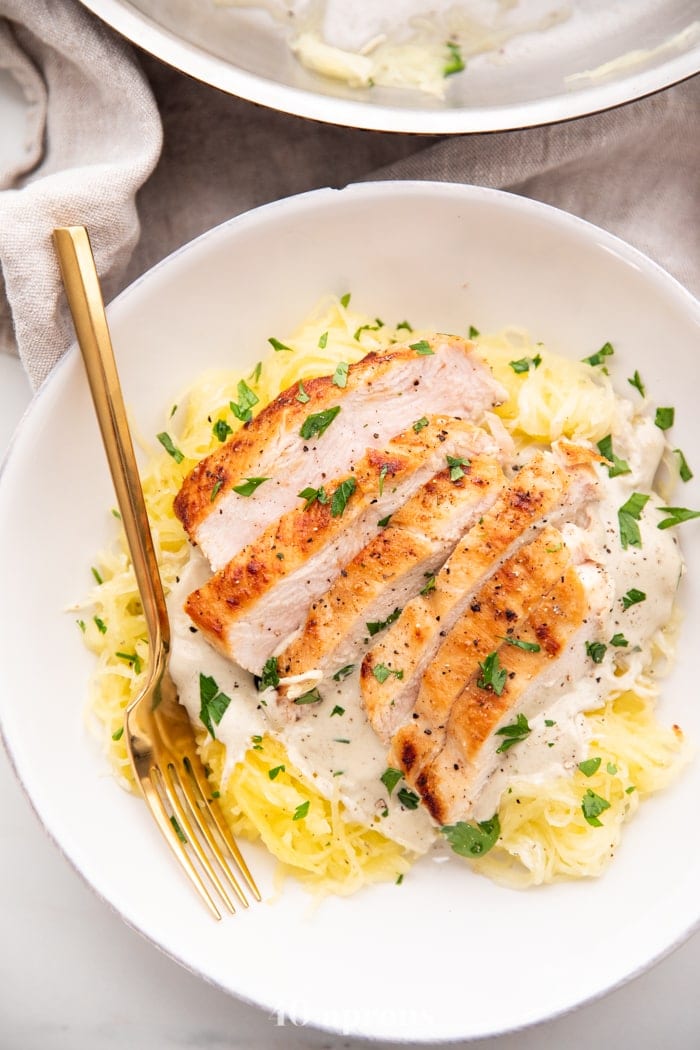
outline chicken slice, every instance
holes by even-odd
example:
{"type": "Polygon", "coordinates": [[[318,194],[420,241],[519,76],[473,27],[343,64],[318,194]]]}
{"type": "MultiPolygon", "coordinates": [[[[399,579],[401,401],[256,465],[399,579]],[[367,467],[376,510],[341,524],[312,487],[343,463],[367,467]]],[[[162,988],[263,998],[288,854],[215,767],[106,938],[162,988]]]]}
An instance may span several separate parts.
{"type": "Polygon", "coordinates": [[[599,497],[594,466],[601,458],[587,448],[561,441],[552,453],[538,453],[520,470],[489,511],[464,536],[437,575],[435,588],[428,595],[419,595],[405,606],[400,617],[364,658],[361,676],[362,699],[370,722],[380,738],[387,742],[409,715],[417,695],[421,678],[434,657],[443,639],[468,607],[475,593],[519,547],[533,539],[546,524],[575,518],[588,502],[599,497]],[[383,683],[378,682],[373,670],[380,664],[392,671],[400,669],[403,676],[393,674],[383,683]]]}
{"type": "Polygon", "coordinates": [[[392,739],[391,763],[404,771],[409,781],[414,784],[424,768],[442,748],[453,705],[488,654],[500,649],[505,638],[520,639],[522,626],[531,611],[541,603],[561,579],[572,559],[558,530],[548,525],[537,538],[508,559],[474,596],[469,607],[444,639],[421,681],[416,702],[408,722],[399,728],[392,739]]]}
{"type": "Polygon", "coordinates": [[[494,502],[505,483],[505,477],[497,459],[492,456],[476,455],[463,465],[443,470],[424,485],[392,517],[389,523],[343,570],[329,590],[313,603],[301,633],[277,658],[280,676],[300,676],[312,669],[322,669],[327,674],[358,660],[358,654],[386,622],[396,618],[404,604],[423,589],[431,590],[435,574],[463,534],[494,502]]]}
{"type": "Polygon", "coordinates": [[[309,486],[316,488],[349,474],[370,446],[380,449],[395,435],[428,413],[440,413],[480,423],[485,412],[503,401],[506,394],[468,342],[452,336],[437,336],[408,346],[395,346],[381,353],[372,352],[348,369],[346,385],[339,388],[329,375],[305,381],[307,400],[300,401],[298,385],[285,391],[219,449],[201,461],[186,478],[175,500],[175,512],[193,541],[199,545],[215,571],[221,568],[279,517],[297,506],[297,491],[309,486]],[[247,496],[233,490],[251,479],[266,479],[247,496]]]}
{"type": "MultiPolygon", "coordinates": [[[[539,651],[525,651],[503,643],[497,651],[500,663],[508,672],[501,692],[483,686],[481,672],[477,669],[452,707],[446,727],[444,747],[415,779],[415,785],[434,820],[441,825],[470,817],[475,802],[489,776],[503,761],[504,746],[511,737],[498,733],[506,727],[518,727],[517,717],[522,715],[521,730],[525,739],[529,728],[528,720],[560,696],[584,673],[587,660],[585,641],[588,629],[584,626],[588,607],[586,591],[573,564],[569,564],[544,601],[533,610],[524,626],[523,637],[530,638],[540,645],[539,651]]],[[[525,746],[522,740],[512,747],[525,746]]]]}
{"type": "Polygon", "coordinates": [[[477,454],[498,455],[498,444],[482,429],[462,420],[431,415],[418,430],[412,426],[388,443],[384,450],[369,449],[352,474],[331,482],[321,500],[310,498],[305,504],[296,496],[297,507],[277,520],[258,538],[186,600],[186,612],[212,643],[243,667],[258,675],[269,656],[288,644],[291,636],[303,626],[310,607],[333,583],[340,572],[381,530],[381,523],[445,466],[448,456],[462,461],[477,454]]]}

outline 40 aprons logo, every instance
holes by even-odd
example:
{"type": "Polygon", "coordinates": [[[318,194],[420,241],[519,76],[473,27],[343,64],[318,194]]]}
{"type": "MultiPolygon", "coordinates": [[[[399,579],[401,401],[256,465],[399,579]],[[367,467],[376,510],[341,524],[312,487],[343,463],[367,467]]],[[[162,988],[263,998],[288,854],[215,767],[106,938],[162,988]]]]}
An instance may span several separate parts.
{"type": "Polygon", "coordinates": [[[385,1033],[395,1038],[409,1037],[417,1030],[424,1030],[431,1019],[430,1011],[420,1009],[377,1007],[366,1006],[362,1007],[352,1006],[330,1009],[316,1009],[300,1000],[289,1004],[273,1013],[271,1017],[277,1027],[316,1027],[337,1032],[342,1035],[363,1034],[376,1032],[381,1035],[385,1033]]]}

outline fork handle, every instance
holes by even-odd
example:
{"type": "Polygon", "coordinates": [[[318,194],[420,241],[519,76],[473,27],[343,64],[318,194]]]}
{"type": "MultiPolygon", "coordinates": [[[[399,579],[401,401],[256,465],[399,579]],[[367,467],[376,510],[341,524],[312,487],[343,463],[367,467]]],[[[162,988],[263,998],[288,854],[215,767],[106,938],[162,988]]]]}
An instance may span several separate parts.
{"type": "Polygon", "coordinates": [[[109,465],[146,620],[152,653],[158,653],[161,644],[169,650],[169,626],[165,600],[118,375],[97,272],[87,230],[82,225],[54,229],[53,237],[66,293],[84,363],[109,465]]]}

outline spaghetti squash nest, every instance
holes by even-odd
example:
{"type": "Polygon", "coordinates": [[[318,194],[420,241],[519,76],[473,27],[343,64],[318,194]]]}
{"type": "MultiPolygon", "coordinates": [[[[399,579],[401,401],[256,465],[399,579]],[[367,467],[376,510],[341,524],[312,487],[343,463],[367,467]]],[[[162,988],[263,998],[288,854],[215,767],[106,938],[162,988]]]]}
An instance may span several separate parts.
{"type": "MultiPolygon", "coordinates": [[[[640,677],[634,690],[611,696],[603,709],[586,715],[591,738],[589,756],[572,777],[541,783],[512,784],[502,796],[498,812],[500,832],[495,846],[483,857],[466,862],[486,875],[514,887],[541,884],[562,877],[597,876],[618,847],[623,825],[645,797],[665,787],[681,767],[685,751],[681,730],[663,727],[655,717],[656,675],[640,677]],[[585,799],[598,799],[592,818],[586,816],[585,799]]],[[[370,351],[432,333],[413,330],[407,320],[391,326],[353,310],[347,296],[326,298],[294,333],[282,340],[270,339],[273,349],[250,373],[206,372],[168,412],[159,439],[162,449],[141,441],[149,458],[141,479],[165,590],[168,594],[189,556],[189,543],[172,509],[173,497],[194,465],[240,427],[246,409],[254,416],[282,390],[314,376],[333,373],[340,363],[354,363],[370,351]]],[[[340,801],[324,798],[292,765],[282,745],[271,737],[257,738],[243,760],[224,776],[225,748],[203,733],[199,737],[201,755],[234,834],[262,842],[282,867],[318,893],[346,895],[377,881],[401,882],[416,857],[381,834],[348,819],[340,801]]],[[[597,442],[610,432],[617,407],[607,370],[554,354],[514,327],[491,336],[468,330],[479,351],[510,395],[496,413],[517,443],[549,443],[560,437],[597,442]]],[[[89,687],[90,724],[100,738],[114,774],[125,788],[134,789],[123,733],[124,710],[143,686],[148,653],[145,624],[123,533],[99,557],[93,571],[96,583],[80,608],[83,639],[98,660],[89,687]]],[[[672,633],[657,638],[658,666],[671,654],[672,633]]]]}

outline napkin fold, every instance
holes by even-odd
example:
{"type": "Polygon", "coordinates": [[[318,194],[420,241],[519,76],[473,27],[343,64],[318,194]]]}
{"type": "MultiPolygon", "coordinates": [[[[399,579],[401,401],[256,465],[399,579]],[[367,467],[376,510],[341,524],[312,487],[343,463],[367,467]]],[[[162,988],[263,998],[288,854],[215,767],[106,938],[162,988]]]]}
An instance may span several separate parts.
{"type": "Polygon", "coordinates": [[[64,300],[51,238],[54,226],[87,224],[107,299],[115,293],[140,232],[134,196],[157,162],[162,142],[161,123],[152,93],[132,50],[73,0],[0,0],[0,69],[20,88],[26,107],[26,137],[21,150],[5,159],[0,148],[0,261],[5,289],[0,285],[0,350],[18,349],[33,386],[38,387],[74,337],[64,300]]]}
{"type": "Polygon", "coordinates": [[[29,105],[27,148],[20,164],[3,171],[0,148],[0,253],[7,303],[0,288],[0,350],[18,350],[34,387],[39,385],[74,338],[66,312],[49,234],[55,225],[88,224],[107,300],[164,256],[214,225],[260,204],[317,187],[388,178],[450,181],[501,188],[555,205],[617,234],[652,257],[696,294],[700,294],[700,76],[626,106],[563,124],[510,132],[445,137],[385,134],[316,123],[258,106],[210,88],[131,48],[72,0],[0,0],[0,61],[21,84],[29,105]]]}

